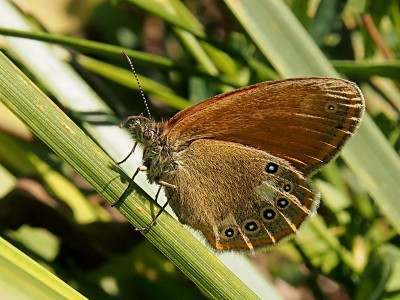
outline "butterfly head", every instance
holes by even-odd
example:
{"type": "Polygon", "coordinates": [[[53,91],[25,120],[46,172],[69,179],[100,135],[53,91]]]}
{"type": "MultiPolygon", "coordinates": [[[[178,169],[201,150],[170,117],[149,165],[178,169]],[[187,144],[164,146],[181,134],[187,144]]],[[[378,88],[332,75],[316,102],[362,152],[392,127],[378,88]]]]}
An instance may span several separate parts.
{"type": "Polygon", "coordinates": [[[133,116],[129,118],[129,129],[131,133],[134,140],[141,144],[145,147],[158,141],[160,136],[160,128],[155,121],[141,115],[139,116],[133,116]]]}
{"type": "Polygon", "coordinates": [[[175,169],[175,165],[173,157],[173,152],[166,142],[165,137],[163,137],[163,122],[158,122],[140,115],[141,116],[134,116],[129,118],[129,129],[132,135],[133,139],[143,146],[143,164],[147,169],[147,176],[150,183],[157,182],[162,179],[165,179],[167,175],[175,169]]]}

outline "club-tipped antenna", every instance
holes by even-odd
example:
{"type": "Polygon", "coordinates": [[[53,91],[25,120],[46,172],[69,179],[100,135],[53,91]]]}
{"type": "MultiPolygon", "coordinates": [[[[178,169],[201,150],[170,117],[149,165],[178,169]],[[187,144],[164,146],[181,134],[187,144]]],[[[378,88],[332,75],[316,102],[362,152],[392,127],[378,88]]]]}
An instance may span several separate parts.
{"type": "Polygon", "coordinates": [[[151,115],[146,97],[145,96],[142,88],[140,83],[134,66],[131,60],[127,54],[123,51],[121,51],[121,55],[125,57],[126,58],[133,73],[138,85],[140,93],[142,97],[147,113],[149,118],[151,119],[151,115]]]}

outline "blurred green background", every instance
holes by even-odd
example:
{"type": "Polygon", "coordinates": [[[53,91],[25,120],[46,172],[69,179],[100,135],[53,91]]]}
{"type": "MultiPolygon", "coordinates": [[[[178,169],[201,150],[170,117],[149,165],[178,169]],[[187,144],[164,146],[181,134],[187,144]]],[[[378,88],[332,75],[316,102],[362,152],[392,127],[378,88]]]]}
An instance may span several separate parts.
{"type": "MultiPolygon", "coordinates": [[[[261,298],[278,299],[400,299],[400,180],[399,139],[400,79],[400,1],[336,0],[292,1],[138,0],[124,1],[74,0],[4,1],[0,5],[0,50],[43,91],[82,129],[115,160],[119,160],[130,151],[131,141],[117,126],[124,117],[145,112],[143,101],[127,64],[119,52],[125,50],[134,62],[152,113],[156,119],[166,118],[201,100],[232,89],[267,80],[300,76],[338,76],[335,72],[359,84],[366,98],[367,115],[359,131],[340,157],[317,174],[313,180],[322,197],[318,215],[303,228],[299,236],[255,257],[231,256],[225,262],[238,276],[242,275],[254,283],[250,289],[261,298]],[[43,54],[29,43],[34,38],[47,47],[43,54]],[[243,267],[232,267],[236,260],[245,260],[243,267]]],[[[102,191],[77,169],[53,153],[58,153],[38,132],[52,139],[51,132],[44,125],[34,130],[29,123],[32,115],[15,113],[11,104],[24,94],[24,89],[9,103],[7,93],[1,93],[0,115],[0,234],[3,240],[0,252],[0,298],[5,299],[54,299],[54,295],[34,280],[39,276],[36,270],[18,274],[15,261],[21,261],[23,270],[32,268],[18,251],[12,257],[5,254],[6,246],[13,245],[81,294],[91,299],[174,299],[232,298],[216,285],[221,284],[239,298],[244,298],[232,277],[220,278],[212,273],[214,261],[196,268],[185,255],[175,259],[173,248],[158,250],[163,245],[154,245],[133,229],[132,225],[97,192],[102,191]]],[[[138,184],[154,197],[154,187],[146,187],[143,177],[138,184]]],[[[72,157],[79,157],[71,143],[71,149],[64,149],[72,157]]],[[[2,77],[2,89],[10,83],[7,76],[2,77]]],[[[127,165],[127,174],[132,174],[135,167],[127,165]]],[[[189,252],[198,250],[179,244],[189,252]]],[[[100,167],[91,169],[94,174],[102,171],[100,167]]],[[[53,116],[43,114],[44,122],[53,116]]],[[[66,298],[79,297],[61,293],[66,298]]]]}

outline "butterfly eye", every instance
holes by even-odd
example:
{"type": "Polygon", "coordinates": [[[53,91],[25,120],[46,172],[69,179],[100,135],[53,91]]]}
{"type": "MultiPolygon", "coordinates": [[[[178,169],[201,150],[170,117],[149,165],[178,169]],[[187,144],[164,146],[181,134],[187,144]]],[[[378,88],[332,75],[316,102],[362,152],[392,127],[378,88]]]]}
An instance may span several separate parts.
{"type": "Polygon", "coordinates": [[[276,218],[278,214],[277,213],[273,207],[267,207],[262,211],[261,215],[264,220],[268,221],[272,221],[276,218]]]}
{"type": "Polygon", "coordinates": [[[146,139],[151,140],[153,136],[153,132],[150,130],[145,130],[143,134],[146,139]]]}
{"type": "Polygon", "coordinates": [[[255,220],[251,219],[252,220],[246,220],[244,224],[242,226],[245,231],[249,233],[254,233],[259,231],[260,227],[259,222],[255,220]]]}
{"type": "Polygon", "coordinates": [[[287,199],[283,198],[279,198],[276,202],[276,206],[280,209],[286,209],[289,205],[289,201],[287,199]]]}
{"type": "Polygon", "coordinates": [[[287,192],[291,191],[292,189],[292,188],[291,184],[284,184],[283,186],[283,190],[287,192]]]}
{"type": "Polygon", "coordinates": [[[279,167],[278,166],[276,163],[271,162],[269,163],[268,163],[265,169],[267,173],[272,174],[277,172],[279,167]]]}
{"type": "Polygon", "coordinates": [[[236,236],[236,232],[235,229],[234,229],[230,227],[226,228],[225,227],[224,231],[223,231],[226,238],[234,238],[232,237],[236,236]]]}

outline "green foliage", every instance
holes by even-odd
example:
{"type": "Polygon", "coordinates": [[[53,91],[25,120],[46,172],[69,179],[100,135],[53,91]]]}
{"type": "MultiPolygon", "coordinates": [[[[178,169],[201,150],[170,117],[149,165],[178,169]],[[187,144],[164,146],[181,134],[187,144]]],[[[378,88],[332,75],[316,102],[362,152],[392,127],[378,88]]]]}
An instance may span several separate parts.
{"type": "MultiPolygon", "coordinates": [[[[12,25],[0,20],[0,33],[4,38],[2,50],[22,71],[54,101],[55,105],[39,91],[2,56],[1,69],[0,118],[0,224],[3,249],[12,249],[6,240],[45,267],[82,294],[92,299],[163,298],[252,298],[251,292],[180,225],[165,213],[145,239],[100,197],[113,203],[124,189],[127,176],[113,163],[126,155],[132,145],[128,135],[116,126],[123,117],[144,112],[143,102],[126,62],[118,53],[123,49],[132,58],[155,118],[166,117],[200,100],[237,87],[281,77],[308,76],[337,76],[338,72],[359,84],[366,98],[368,114],[355,137],[343,151],[343,156],[323,170],[315,181],[323,196],[318,216],[308,223],[294,242],[286,242],[267,253],[251,258],[253,264],[270,275],[271,284],[240,256],[219,256],[258,297],[281,299],[290,292],[282,285],[274,289],[274,279],[285,281],[291,292],[312,294],[316,298],[337,298],[343,294],[352,299],[398,299],[400,292],[400,219],[399,100],[399,1],[304,1],[298,0],[284,1],[176,1],[133,0],[129,1],[71,1],[70,6],[52,11],[39,7],[29,6],[30,18],[4,1],[0,5],[0,15],[8,15],[12,25]],[[40,23],[47,29],[47,33],[37,29],[40,23]],[[31,43],[31,39],[39,40],[39,48],[31,43]],[[64,116],[60,108],[74,121],[64,116]]],[[[40,291],[49,298],[54,297],[55,282],[60,285],[58,297],[80,297],[77,293],[37,268],[19,252],[13,257],[0,250],[0,270],[12,270],[0,279],[8,287],[0,292],[28,299],[40,291]]],[[[119,209],[134,226],[144,226],[158,209],[138,187],[119,209]]],[[[144,177],[139,177],[137,183],[154,198],[156,188],[146,184],[144,177]]],[[[132,174],[140,156],[122,166],[126,174],[132,174]]]]}

